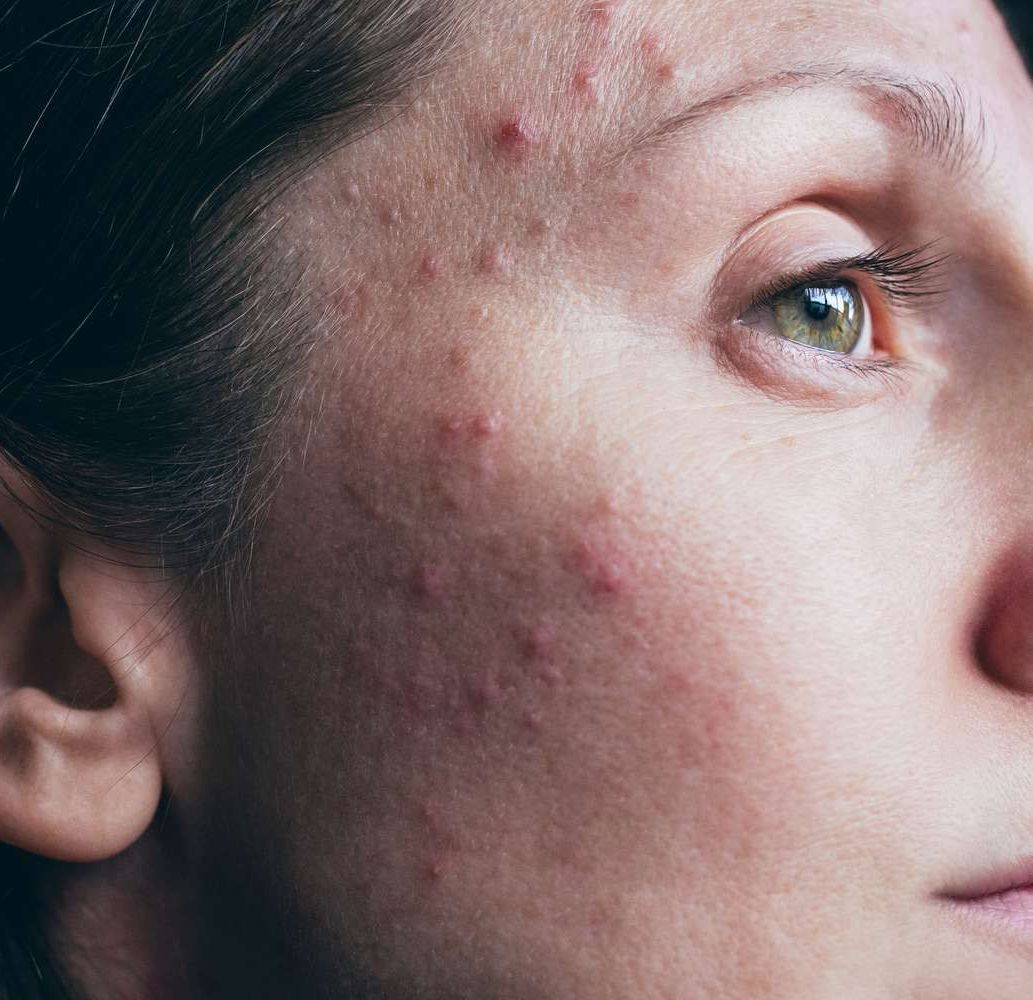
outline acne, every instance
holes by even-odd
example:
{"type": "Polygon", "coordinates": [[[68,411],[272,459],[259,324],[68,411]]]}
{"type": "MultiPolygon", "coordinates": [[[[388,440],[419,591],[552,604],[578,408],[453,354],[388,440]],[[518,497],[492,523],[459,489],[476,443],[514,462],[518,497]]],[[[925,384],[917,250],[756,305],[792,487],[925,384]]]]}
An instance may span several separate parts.
{"type": "Polygon", "coordinates": [[[532,661],[544,661],[549,659],[554,652],[557,636],[555,627],[550,624],[539,624],[530,629],[521,637],[521,648],[525,658],[532,661]]]}
{"type": "Polygon", "coordinates": [[[508,252],[504,244],[492,242],[482,248],[477,260],[477,270],[480,274],[491,277],[500,277],[506,274],[508,267],[508,252]]]}
{"type": "Polygon", "coordinates": [[[612,27],[614,23],[618,5],[617,0],[591,0],[584,9],[584,18],[591,28],[603,32],[608,32],[612,27]]]}
{"type": "Polygon", "coordinates": [[[573,92],[588,105],[594,105],[598,103],[598,84],[599,68],[597,64],[591,62],[583,61],[576,66],[571,84],[573,92]]]}
{"type": "Polygon", "coordinates": [[[423,562],[417,568],[413,577],[413,588],[415,595],[427,602],[439,602],[445,597],[448,591],[449,575],[446,567],[440,563],[430,562],[423,562]]]}
{"type": "Polygon", "coordinates": [[[419,261],[417,271],[419,279],[426,284],[434,281],[439,278],[442,272],[442,263],[439,257],[433,254],[424,254],[419,261]]]}
{"type": "Polygon", "coordinates": [[[581,576],[589,590],[594,596],[602,598],[615,598],[623,596],[627,589],[627,581],[625,569],[617,554],[595,541],[583,537],[572,551],[571,563],[575,571],[581,576]]]}
{"type": "Polygon", "coordinates": [[[382,208],[379,214],[380,221],[383,226],[387,228],[393,228],[398,226],[401,222],[402,217],[399,208],[392,206],[382,208]]]}
{"type": "Polygon", "coordinates": [[[493,145],[499,157],[513,164],[522,164],[527,161],[540,141],[540,133],[522,113],[501,121],[496,127],[493,134],[493,145]]]}
{"type": "Polygon", "coordinates": [[[454,346],[449,351],[446,358],[449,368],[457,374],[467,371],[470,365],[470,356],[469,351],[460,346],[454,346]]]}

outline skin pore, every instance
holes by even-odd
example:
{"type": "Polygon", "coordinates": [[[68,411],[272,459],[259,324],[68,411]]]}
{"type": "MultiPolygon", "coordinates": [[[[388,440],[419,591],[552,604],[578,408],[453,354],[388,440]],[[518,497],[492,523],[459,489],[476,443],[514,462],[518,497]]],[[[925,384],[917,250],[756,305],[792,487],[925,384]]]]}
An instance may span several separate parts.
{"type": "Polygon", "coordinates": [[[158,930],[120,941],[130,996],[176,996],[366,996],[400,1000],[556,1000],[740,998],[1027,998],[1033,945],[964,925],[935,897],[949,886],[1033,851],[1033,652],[1033,512],[1027,403],[1033,360],[1033,186],[1030,82],[995,11],[983,0],[629,2],[525,3],[480,15],[454,58],[374,133],[328,158],[275,208],[281,252],[305,255],[321,330],[285,476],[253,552],[246,612],[154,654],[166,677],[140,693],[157,731],[169,813],[122,858],[70,877],[64,928],[86,948],[115,881],[129,900],[161,898],[176,956],[158,930]],[[870,361],[849,366],[777,337],[757,299],[786,277],[881,248],[929,265],[915,296],[895,299],[871,274],[853,273],[872,322],[870,361]]]}

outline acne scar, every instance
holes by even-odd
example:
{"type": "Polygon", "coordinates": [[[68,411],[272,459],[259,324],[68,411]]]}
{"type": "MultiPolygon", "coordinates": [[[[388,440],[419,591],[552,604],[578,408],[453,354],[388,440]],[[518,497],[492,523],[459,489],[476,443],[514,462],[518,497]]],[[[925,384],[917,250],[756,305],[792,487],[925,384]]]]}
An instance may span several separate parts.
{"type": "Polygon", "coordinates": [[[460,372],[466,370],[469,366],[470,358],[469,352],[461,347],[457,346],[450,349],[447,358],[448,363],[451,369],[456,372],[460,372]]]}

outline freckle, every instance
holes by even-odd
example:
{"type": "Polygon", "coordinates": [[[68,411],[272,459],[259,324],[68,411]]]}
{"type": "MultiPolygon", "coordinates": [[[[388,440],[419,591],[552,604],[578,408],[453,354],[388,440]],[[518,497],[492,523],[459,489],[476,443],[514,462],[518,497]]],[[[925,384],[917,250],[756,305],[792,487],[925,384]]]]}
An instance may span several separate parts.
{"type": "Polygon", "coordinates": [[[494,136],[495,146],[499,153],[514,162],[522,162],[526,160],[532,148],[539,138],[537,131],[531,126],[523,115],[519,115],[502,123],[496,130],[494,136]]]}
{"type": "Polygon", "coordinates": [[[435,563],[423,563],[418,568],[415,575],[414,588],[417,594],[425,599],[437,600],[445,596],[447,585],[447,572],[442,565],[435,563]]]}
{"type": "Polygon", "coordinates": [[[361,199],[361,193],[359,185],[353,181],[346,184],[343,192],[345,201],[349,204],[357,204],[361,199]]]}
{"type": "Polygon", "coordinates": [[[419,275],[422,280],[429,282],[436,280],[441,275],[442,266],[439,258],[433,255],[427,254],[421,259],[419,267],[419,275]]]}
{"type": "Polygon", "coordinates": [[[397,226],[401,221],[401,213],[396,207],[389,207],[381,210],[380,215],[380,220],[383,225],[389,227],[397,226]]]}
{"type": "Polygon", "coordinates": [[[591,513],[591,517],[610,517],[617,513],[617,506],[613,497],[609,494],[602,494],[596,500],[592,508],[591,513]]]}
{"type": "Polygon", "coordinates": [[[424,188],[429,193],[434,193],[437,189],[437,178],[432,174],[427,173],[424,177],[424,188]]]}

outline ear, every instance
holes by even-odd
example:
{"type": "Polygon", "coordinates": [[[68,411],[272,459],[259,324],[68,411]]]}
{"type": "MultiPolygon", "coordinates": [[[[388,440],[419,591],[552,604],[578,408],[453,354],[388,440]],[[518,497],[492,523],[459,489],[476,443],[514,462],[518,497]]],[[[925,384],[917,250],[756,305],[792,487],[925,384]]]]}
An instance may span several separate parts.
{"type": "Polygon", "coordinates": [[[0,840],[27,851],[62,861],[89,862],[111,857],[129,846],[149,827],[163,788],[162,735],[171,720],[170,693],[183,678],[177,644],[170,639],[170,588],[153,572],[118,564],[65,540],[45,520],[30,513],[17,498],[24,492],[15,481],[10,490],[0,489],[0,840]]]}

